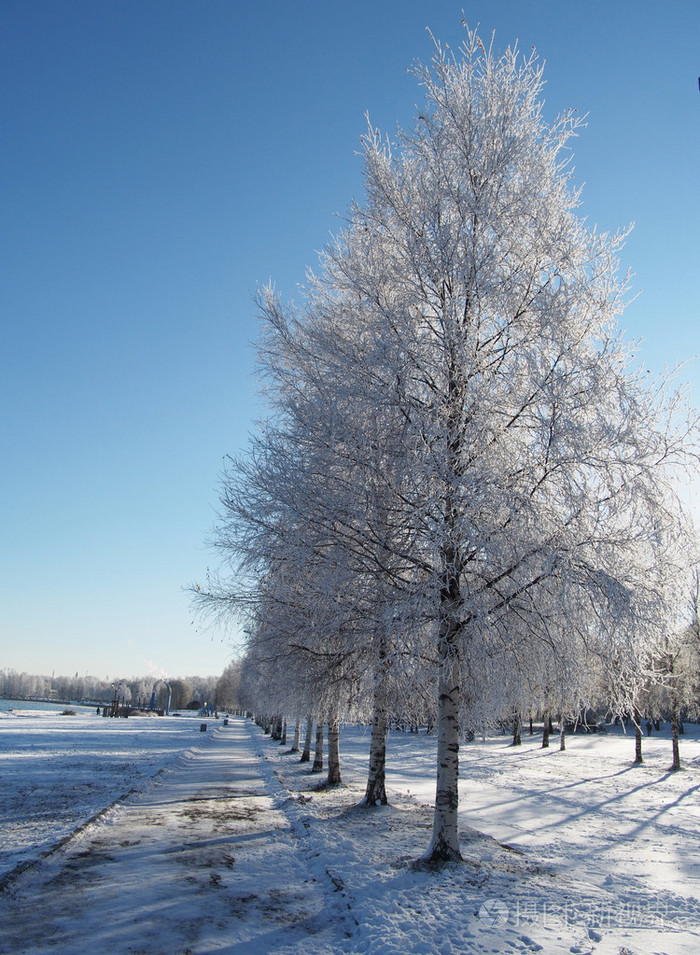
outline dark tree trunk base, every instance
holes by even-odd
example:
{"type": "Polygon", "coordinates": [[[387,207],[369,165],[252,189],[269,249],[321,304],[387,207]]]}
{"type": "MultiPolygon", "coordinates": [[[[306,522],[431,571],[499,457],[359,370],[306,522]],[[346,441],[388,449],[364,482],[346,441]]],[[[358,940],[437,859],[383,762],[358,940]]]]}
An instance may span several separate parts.
{"type": "Polygon", "coordinates": [[[311,787],[310,791],[317,792],[322,792],[331,789],[346,788],[342,781],[336,782],[329,782],[327,777],[315,785],[311,787]]]}
{"type": "Polygon", "coordinates": [[[385,793],[381,795],[365,795],[359,805],[368,808],[375,808],[388,805],[388,798],[385,793]]]}
{"type": "Polygon", "coordinates": [[[679,743],[679,722],[678,705],[676,700],[673,701],[673,711],[671,723],[673,761],[669,771],[674,772],[681,769],[681,765],[679,743]]]}
{"type": "Polygon", "coordinates": [[[635,754],[634,765],[643,765],[642,742],[641,731],[637,731],[635,738],[635,754]]]}
{"type": "Polygon", "coordinates": [[[313,722],[313,718],[311,714],[307,718],[305,742],[301,757],[299,762],[306,762],[310,761],[310,754],[312,738],[313,722]]]}
{"type": "Polygon", "coordinates": [[[358,804],[360,807],[373,808],[388,805],[388,798],[383,784],[372,787],[368,786],[362,801],[358,804]]]}
{"type": "Polygon", "coordinates": [[[413,864],[414,868],[423,869],[436,869],[444,865],[452,863],[463,863],[464,860],[459,851],[446,846],[430,847],[427,853],[413,864]]]}

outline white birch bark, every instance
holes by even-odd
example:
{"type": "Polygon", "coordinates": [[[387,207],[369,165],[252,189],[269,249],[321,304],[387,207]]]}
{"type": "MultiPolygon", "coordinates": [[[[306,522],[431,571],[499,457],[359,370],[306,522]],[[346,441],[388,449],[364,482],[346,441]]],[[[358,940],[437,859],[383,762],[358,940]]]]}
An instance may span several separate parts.
{"type": "Polygon", "coordinates": [[[433,864],[461,860],[458,825],[459,734],[459,685],[458,680],[459,668],[454,639],[448,634],[441,642],[441,664],[439,676],[437,729],[437,770],[435,806],[432,838],[425,860],[433,864]]]}
{"type": "Polygon", "coordinates": [[[293,742],[290,752],[294,753],[299,752],[300,742],[301,725],[301,721],[300,716],[296,718],[295,726],[293,742]]]}
{"type": "Polygon", "coordinates": [[[311,773],[319,773],[323,771],[324,760],[323,756],[324,738],[324,723],[322,718],[319,718],[317,724],[315,743],[315,753],[311,773]]]}
{"type": "Polygon", "coordinates": [[[375,696],[370,745],[369,766],[367,782],[363,803],[368,807],[384,805],[388,802],[385,785],[386,753],[387,721],[386,708],[381,690],[377,690],[375,696]]]}
{"type": "Polygon", "coordinates": [[[310,756],[313,733],[313,714],[308,714],[306,721],[306,731],[304,747],[301,755],[300,762],[310,762],[310,756]]]}
{"type": "Polygon", "coordinates": [[[328,727],[328,765],[327,786],[336,786],[342,784],[340,757],[339,749],[340,725],[338,717],[334,715],[329,718],[328,727]]]}

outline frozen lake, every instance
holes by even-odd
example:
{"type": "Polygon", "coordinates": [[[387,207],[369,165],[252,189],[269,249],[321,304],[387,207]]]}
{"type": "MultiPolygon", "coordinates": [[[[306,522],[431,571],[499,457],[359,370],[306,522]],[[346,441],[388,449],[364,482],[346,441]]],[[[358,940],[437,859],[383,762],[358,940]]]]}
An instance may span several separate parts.
{"type": "Polygon", "coordinates": [[[62,711],[69,708],[81,713],[96,713],[96,707],[79,704],[65,704],[65,703],[25,700],[4,699],[0,698],[0,719],[5,714],[9,714],[13,712],[17,715],[35,713],[50,715],[56,713],[62,713],[62,711]]]}

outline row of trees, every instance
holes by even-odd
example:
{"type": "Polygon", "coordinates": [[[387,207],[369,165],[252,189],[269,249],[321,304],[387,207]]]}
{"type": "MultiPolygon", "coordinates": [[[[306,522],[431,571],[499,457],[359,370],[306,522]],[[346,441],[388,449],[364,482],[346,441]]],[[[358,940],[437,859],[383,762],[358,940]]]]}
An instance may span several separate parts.
{"type": "Polygon", "coordinates": [[[614,710],[634,712],[657,670],[663,648],[682,627],[692,546],[675,490],[677,470],[697,463],[697,418],[666,376],[653,381],[639,368],[617,326],[628,288],[616,261],[624,236],[599,234],[579,217],[569,169],[569,143],[582,124],[575,112],[546,123],[541,100],[542,70],[534,54],[523,60],[514,49],[499,55],[470,31],[458,57],[436,43],[432,63],[414,70],[426,99],[412,129],[398,130],[394,144],[370,126],[363,142],[365,198],[350,208],[345,229],[323,255],[296,304],[283,305],[271,286],[260,293],[259,364],[270,408],[245,456],[230,460],[223,476],[222,510],[213,537],[223,568],[194,590],[202,611],[242,620],[249,638],[239,688],[245,707],[326,721],[333,742],[341,718],[373,722],[366,805],[384,801],[385,727],[390,716],[434,724],[437,735],[436,802],[429,861],[458,859],[458,755],[461,733],[536,705],[545,714],[576,715],[606,685],[614,710]]]}
{"type": "MultiPolygon", "coordinates": [[[[503,733],[512,732],[513,746],[521,745],[524,724],[529,723],[529,734],[533,735],[536,720],[542,726],[542,747],[548,749],[554,721],[558,723],[559,749],[565,750],[567,732],[597,732],[613,716],[631,730],[634,741],[635,763],[643,763],[642,745],[645,723],[648,735],[659,730],[660,720],[670,723],[672,747],[671,770],[681,769],[679,736],[683,734],[685,720],[700,720],[700,625],[695,598],[688,610],[692,623],[669,637],[657,650],[646,673],[636,680],[630,692],[620,693],[618,687],[610,685],[610,677],[619,678],[621,673],[593,657],[587,691],[578,708],[558,709],[536,692],[528,701],[521,692],[517,706],[507,705],[498,710],[498,701],[479,719],[472,718],[463,729],[468,741],[496,726],[503,733]]],[[[227,670],[236,677],[222,677],[233,692],[227,695],[230,709],[254,711],[259,725],[274,738],[287,745],[288,719],[281,713],[273,713],[268,708],[278,697],[260,693],[260,682],[270,675],[266,659],[255,662],[251,653],[241,661],[237,661],[227,670]]],[[[315,717],[313,709],[304,719],[297,705],[291,726],[291,753],[301,752],[301,762],[309,761],[312,743],[315,748],[313,772],[323,772],[324,714],[315,717]],[[300,746],[302,731],[306,741],[302,750],[300,746]]],[[[387,713],[386,726],[418,733],[422,725],[429,734],[434,730],[434,708],[428,704],[419,708],[409,704],[394,712],[387,713]]],[[[365,803],[383,804],[387,801],[384,783],[384,753],[377,765],[371,760],[365,803]]],[[[338,735],[333,735],[334,727],[329,724],[329,758],[327,783],[332,785],[341,781],[338,735]]]]}
{"type": "MultiPolygon", "coordinates": [[[[164,708],[167,700],[167,688],[162,680],[157,681],[151,676],[130,679],[104,680],[89,675],[61,676],[43,676],[6,669],[0,671],[0,697],[7,699],[56,699],[78,702],[83,701],[111,703],[118,693],[120,701],[135,706],[149,707],[155,684],[157,708],[164,708]]],[[[184,709],[193,701],[218,705],[218,687],[221,677],[194,677],[168,679],[171,690],[171,709],[184,709]]]]}

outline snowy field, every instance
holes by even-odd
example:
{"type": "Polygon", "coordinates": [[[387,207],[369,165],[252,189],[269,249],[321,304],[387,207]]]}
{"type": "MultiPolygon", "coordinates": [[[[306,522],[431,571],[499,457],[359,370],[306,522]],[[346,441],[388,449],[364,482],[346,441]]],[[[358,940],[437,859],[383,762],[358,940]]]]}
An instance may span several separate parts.
{"type": "MultiPolygon", "coordinates": [[[[700,726],[688,725],[681,741],[682,772],[668,772],[672,758],[669,725],[643,741],[644,765],[634,766],[634,736],[610,726],[609,733],[567,736],[567,752],[559,752],[559,736],[552,736],[549,749],[541,749],[541,735],[523,736],[523,746],[512,747],[508,738],[500,737],[461,746],[460,755],[460,817],[463,833],[462,856],[473,866],[481,900],[487,894],[485,917],[522,930],[523,949],[551,951],[692,955],[700,951],[700,726]],[[556,929],[564,924],[569,931],[557,942],[556,929]],[[509,861],[502,851],[505,846],[513,850],[509,861]],[[517,878],[502,878],[509,867],[517,878]],[[574,931],[574,943],[568,947],[570,931],[574,931]],[[538,942],[529,938],[537,930],[538,942]]],[[[401,734],[391,734],[388,781],[394,791],[407,795],[427,808],[433,800],[434,742],[401,734]]],[[[366,746],[354,746],[344,761],[360,779],[364,768],[366,746]]],[[[505,940],[492,951],[511,951],[505,940]]],[[[429,826],[432,814],[428,810],[423,824],[429,826]]],[[[427,848],[430,829],[426,829],[423,846],[427,848]]]]}
{"type": "Polygon", "coordinates": [[[344,786],[334,790],[317,790],[320,778],[247,720],[209,721],[209,732],[199,733],[200,719],[38,716],[0,717],[2,867],[7,883],[0,897],[0,921],[11,927],[0,941],[0,952],[82,952],[84,939],[115,953],[318,953],[439,953],[443,955],[532,952],[556,955],[696,955],[700,948],[700,727],[690,726],[681,741],[682,772],[668,773],[672,753],[667,729],[644,740],[644,766],[633,767],[634,739],[621,733],[568,737],[566,753],[559,753],[556,735],[549,750],[540,749],[541,738],[524,736],[522,748],[499,736],[462,746],[461,816],[463,864],[432,871],[413,865],[430,841],[435,739],[393,732],[389,740],[391,806],[359,811],[370,737],[365,730],[345,727],[341,739],[344,786]],[[42,861],[12,879],[8,872],[44,854],[42,861]],[[46,852],[77,828],[80,832],[57,852],[46,852]],[[45,926],[32,914],[41,904],[45,926]]]}

